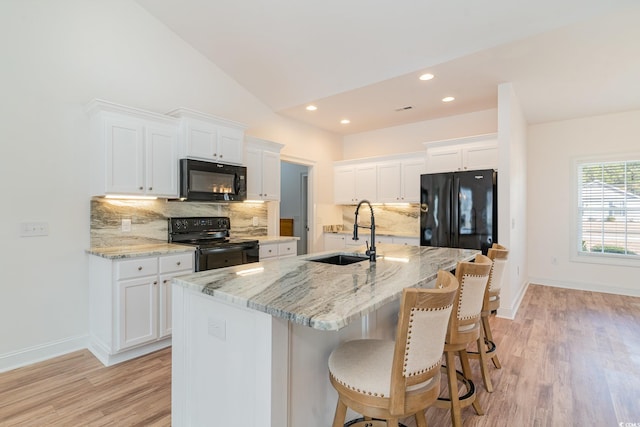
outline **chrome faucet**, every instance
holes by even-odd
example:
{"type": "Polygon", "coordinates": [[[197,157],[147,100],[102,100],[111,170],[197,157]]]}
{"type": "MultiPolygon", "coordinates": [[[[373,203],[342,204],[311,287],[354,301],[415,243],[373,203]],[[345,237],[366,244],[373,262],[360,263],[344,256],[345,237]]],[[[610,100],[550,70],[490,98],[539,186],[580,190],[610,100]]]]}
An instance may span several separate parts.
{"type": "Polygon", "coordinates": [[[370,238],[371,242],[370,247],[367,241],[367,247],[366,254],[369,258],[370,262],[376,262],[375,232],[375,221],[373,209],[371,203],[367,200],[361,200],[357,206],[355,212],[355,218],[353,230],[353,240],[359,240],[358,235],[358,228],[366,228],[371,230],[371,236],[370,238]],[[363,203],[368,204],[370,209],[371,215],[371,222],[370,226],[362,226],[358,225],[358,213],[360,208],[363,203]]]}

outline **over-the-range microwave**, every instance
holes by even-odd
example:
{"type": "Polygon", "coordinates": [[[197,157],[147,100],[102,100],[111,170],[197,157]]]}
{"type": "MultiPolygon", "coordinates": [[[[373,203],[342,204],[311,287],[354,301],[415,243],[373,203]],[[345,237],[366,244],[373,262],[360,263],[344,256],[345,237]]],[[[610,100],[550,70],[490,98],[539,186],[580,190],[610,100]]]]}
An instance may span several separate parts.
{"type": "Polygon", "coordinates": [[[187,201],[244,201],[247,195],[246,182],[246,167],[189,159],[180,159],[180,198],[187,201]]]}

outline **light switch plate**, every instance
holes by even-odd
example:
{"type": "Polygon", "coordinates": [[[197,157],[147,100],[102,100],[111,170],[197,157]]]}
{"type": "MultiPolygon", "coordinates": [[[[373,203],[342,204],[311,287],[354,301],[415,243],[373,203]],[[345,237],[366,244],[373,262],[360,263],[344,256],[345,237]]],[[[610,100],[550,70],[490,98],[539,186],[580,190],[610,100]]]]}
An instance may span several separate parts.
{"type": "Polygon", "coordinates": [[[20,235],[23,237],[46,236],[49,234],[49,224],[46,222],[24,222],[20,224],[20,235]]]}
{"type": "Polygon", "coordinates": [[[130,232],[131,230],[131,223],[132,225],[131,219],[124,219],[123,217],[121,224],[121,231],[124,232],[130,232]]]}

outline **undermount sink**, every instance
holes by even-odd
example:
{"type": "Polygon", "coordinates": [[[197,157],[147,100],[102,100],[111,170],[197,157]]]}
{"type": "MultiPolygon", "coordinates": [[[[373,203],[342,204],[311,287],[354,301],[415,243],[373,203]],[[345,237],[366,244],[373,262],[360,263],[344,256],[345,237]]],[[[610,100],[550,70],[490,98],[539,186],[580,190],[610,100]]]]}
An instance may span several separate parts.
{"type": "Polygon", "coordinates": [[[348,265],[359,262],[364,261],[370,258],[366,256],[362,256],[343,254],[335,254],[326,257],[313,259],[309,259],[309,261],[319,262],[328,264],[337,265],[348,265]]]}

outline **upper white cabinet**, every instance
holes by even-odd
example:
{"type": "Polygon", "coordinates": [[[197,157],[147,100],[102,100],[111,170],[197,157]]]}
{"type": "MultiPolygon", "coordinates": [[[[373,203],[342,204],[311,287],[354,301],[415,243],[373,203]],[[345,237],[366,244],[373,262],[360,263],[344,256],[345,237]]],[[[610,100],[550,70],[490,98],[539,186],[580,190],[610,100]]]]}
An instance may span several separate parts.
{"type": "Polygon", "coordinates": [[[334,200],[336,204],[356,204],[363,200],[367,200],[374,202],[377,198],[377,178],[376,176],[377,170],[375,162],[368,164],[359,164],[351,165],[347,164],[337,165],[334,168],[334,200]]]}
{"type": "Polygon", "coordinates": [[[151,196],[173,198],[178,197],[178,173],[177,169],[178,131],[177,121],[173,118],[95,99],[87,108],[91,115],[91,130],[92,134],[91,149],[93,160],[91,170],[92,175],[91,194],[97,196],[112,194],[142,196],[151,196]]]}
{"type": "Polygon", "coordinates": [[[236,122],[183,108],[168,112],[171,116],[179,118],[181,131],[179,158],[188,158],[239,165],[243,163],[243,145],[245,125],[236,122]]]}
{"type": "Polygon", "coordinates": [[[392,160],[379,163],[377,167],[377,182],[378,202],[387,203],[418,203],[420,200],[420,175],[426,173],[426,165],[424,155],[420,155],[417,157],[401,160],[392,160]]]}
{"type": "Polygon", "coordinates": [[[284,145],[275,142],[254,138],[247,138],[245,144],[244,156],[247,169],[247,199],[252,200],[256,200],[275,201],[280,200],[280,151],[284,145]]]}
{"type": "Polygon", "coordinates": [[[336,204],[356,204],[364,199],[379,203],[418,203],[420,199],[420,175],[426,172],[424,152],[397,155],[338,162],[334,163],[334,200],[336,204]]]}
{"type": "Polygon", "coordinates": [[[498,151],[497,136],[493,134],[443,141],[424,143],[427,147],[427,173],[434,173],[469,170],[492,169],[498,169],[498,151]]]}

